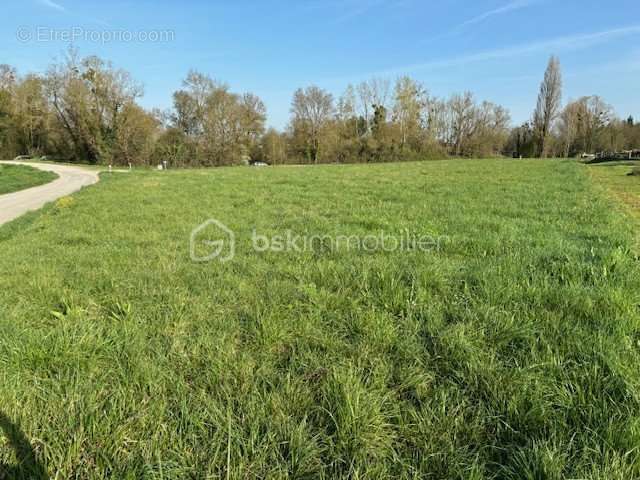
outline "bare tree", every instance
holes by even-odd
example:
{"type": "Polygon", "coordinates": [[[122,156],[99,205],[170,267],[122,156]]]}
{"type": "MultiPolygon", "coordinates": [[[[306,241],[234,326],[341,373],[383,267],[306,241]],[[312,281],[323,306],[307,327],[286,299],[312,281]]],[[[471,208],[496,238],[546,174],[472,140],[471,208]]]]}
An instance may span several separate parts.
{"type": "Polygon", "coordinates": [[[369,80],[361,82],[356,88],[359,104],[359,113],[365,120],[367,127],[367,131],[370,131],[374,117],[376,111],[385,113],[389,111],[389,101],[391,94],[391,83],[389,79],[375,77],[369,80]]]}
{"type": "Polygon", "coordinates": [[[562,144],[562,153],[564,157],[569,157],[571,153],[579,132],[581,116],[582,116],[582,104],[579,102],[570,102],[564,109],[560,115],[559,130],[560,139],[562,144]]]}
{"type": "Polygon", "coordinates": [[[594,95],[595,96],[584,97],[579,100],[579,132],[582,137],[583,152],[594,153],[598,146],[597,144],[598,137],[606,126],[610,123],[614,115],[612,107],[605,102],[601,97],[594,95]]]}
{"type": "Polygon", "coordinates": [[[384,78],[374,77],[369,81],[369,85],[372,98],[374,105],[380,106],[389,111],[389,100],[391,93],[391,80],[384,78]]]}
{"type": "Polygon", "coordinates": [[[338,100],[337,107],[337,114],[340,119],[344,121],[350,120],[356,116],[356,96],[354,87],[352,85],[348,85],[347,89],[345,91],[338,100]]]}
{"type": "Polygon", "coordinates": [[[452,148],[453,153],[458,156],[464,154],[469,141],[474,134],[476,126],[477,108],[473,96],[470,92],[466,92],[462,95],[457,94],[452,96],[448,103],[450,127],[450,137],[449,142],[452,148]]]}
{"type": "Polygon", "coordinates": [[[558,57],[552,56],[550,60],[541,85],[533,120],[538,146],[538,153],[540,157],[546,156],[548,148],[548,142],[553,124],[560,112],[562,92],[562,84],[560,63],[558,57]]]}
{"type": "Polygon", "coordinates": [[[367,132],[369,131],[370,122],[371,118],[370,114],[372,106],[374,102],[373,97],[370,86],[367,82],[363,82],[357,85],[357,91],[359,103],[359,114],[364,118],[366,126],[367,132]]]}

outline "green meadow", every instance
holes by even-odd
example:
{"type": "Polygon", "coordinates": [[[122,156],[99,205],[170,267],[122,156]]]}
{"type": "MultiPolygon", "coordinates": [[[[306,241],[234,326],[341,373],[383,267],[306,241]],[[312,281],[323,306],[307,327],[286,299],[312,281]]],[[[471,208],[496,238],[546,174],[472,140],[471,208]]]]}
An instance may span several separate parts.
{"type": "Polygon", "coordinates": [[[101,182],[0,228],[0,428],[0,478],[4,478],[177,479],[231,478],[476,479],[628,479],[640,477],[640,270],[636,245],[638,225],[608,188],[619,180],[639,194],[638,178],[562,160],[451,160],[434,162],[341,166],[206,169],[102,174],[101,182]],[[235,232],[235,257],[229,261],[195,262],[190,255],[191,231],[211,218],[235,232]],[[333,248],[328,239],[338,236],[400,235],[404,233],[441,239],[433,248],[366,249],[333,248]],[[251,237],[287,234],[323,237],[306,250],[255,251],[251,237]]]}
{"type": "MultiPolygon", "coordinates": [[[[594,179],[596,184],[602,187],[606,190],[607,194],[616,198],[621,206],[626,207],[625,212],[640,219],[640,161],[637,162],[615,162],[612,164],[606,164],[595,165],[589,168],[590,173],[594,179]]],[[[640,241],[640,235],[638,237],[640,241]]]]}
{"type": "Polygon", "coordinates": [[[57,175],[51,172],[47,172],[23,165],[0,164],[0,195],[18,191],[48,183],[56,179],[57,175]]]}

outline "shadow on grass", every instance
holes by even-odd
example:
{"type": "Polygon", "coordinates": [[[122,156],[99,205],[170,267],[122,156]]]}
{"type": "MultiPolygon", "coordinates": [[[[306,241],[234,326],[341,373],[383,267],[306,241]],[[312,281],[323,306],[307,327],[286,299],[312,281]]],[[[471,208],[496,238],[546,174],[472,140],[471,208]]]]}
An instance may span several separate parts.
{"type": "Polygon", "coordinates": [[[10,465],[0,462],[0,480],[17,480],[21,479],[38,480],[45,480],[49,478],[44,465],[38,462],[34,451],[29,441],[20,428],[16,425],[6,416],[0,411],[0,435],[4,435],[8,440],[9,446],[14,452],[17,459],[17,465],[10,465]]]}

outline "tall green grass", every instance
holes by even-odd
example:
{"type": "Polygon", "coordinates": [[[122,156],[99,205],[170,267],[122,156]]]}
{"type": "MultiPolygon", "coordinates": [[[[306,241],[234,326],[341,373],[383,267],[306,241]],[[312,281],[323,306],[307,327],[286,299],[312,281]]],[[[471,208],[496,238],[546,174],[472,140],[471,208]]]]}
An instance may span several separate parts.
{"type": "MultiPolygon", "coordinates": [[[[337,167],[196,170],[103,175],[101,183],[0,229],[0,410],[29,438],[38,461],[56,478],[493,478],[510,479],[575,478],[626,479],[640,477],[640,309],[640,273],[633,245],[634,228],[591,181],[582,165],[559,161],[458,161],[337,167]],[[436,251],[364,252],[318,248],[308,252],[256,253],[249,242],[254,229],[265,235],[293,232],[325,235],[412,232],[450,238],[436,251]],[[196,264],[189,259],[189,236],[193,228],[212,216],[230,226],[237,234],[237,256],[232,262],[196,264]]],[[[0,442],[0,463],[15,464],[15,454],[0,442]]],[[[20,471],[26,478],[39,467],[26,463],[20,471]]]]}
{"type": "MultiPolygon", "coordinates": [[[[589,173],[594,179],[595,183],[599,188],[603,188],[608,194],[618,198],[622,207],[626,206],[626,212],[633,216],[640,217],[640,167],[627,165],[612,165],[604,164],[595,166],[589,168],[589,173]]],[[[640,234],[638,238],[640,241],[640,234]]]]}
{"type": "Polygon", "coordinates": [[[54,173],[40,170],[24,165],[18,165],[0,164],[0,195],[14,192],[48,183],[56,179],[57,175],[54,173]]]}

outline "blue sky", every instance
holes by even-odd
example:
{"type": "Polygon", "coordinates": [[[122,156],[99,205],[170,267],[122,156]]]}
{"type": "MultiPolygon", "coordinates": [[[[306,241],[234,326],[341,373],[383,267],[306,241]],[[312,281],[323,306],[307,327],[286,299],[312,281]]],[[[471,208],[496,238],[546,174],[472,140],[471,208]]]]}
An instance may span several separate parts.
{"type": "Polygon", "coordinates": [[[0,62],[15,65],[21,73],[45,71],[54,57],[60,57],[69,45],[66,36],[75,35],[74,44],[82,55],[96,54],[131,72],[145,86],[144,107],[170,108],[172,94],[192,67],[229,84],[233,91],[251,91],[261,96],[267,105],[270,125],[281,128],[287,124],[292,93],[297,87],[316,84],[339,96],[348,83],[356,83],[376,75],[392,79],[406,73],[423,82],[432,94],[443,96],[469,89],[479,98],[498,102],[510,110],[515,124],[529,119],[549,55],[558,54],[564,70],[564,101],[584,95],[599,94],[614,107],[618,115],[640,117],[640,4],[639,0],[358,0],[255,0],[251,1],[157,0],[127,1],[61,0],[4,0],[4,14],[0,20],[0,62]],[[172,32],[164,42],[132,41],[117,37],[105,42],[87,37],[117,36],[114,32],[172,32]]]}

